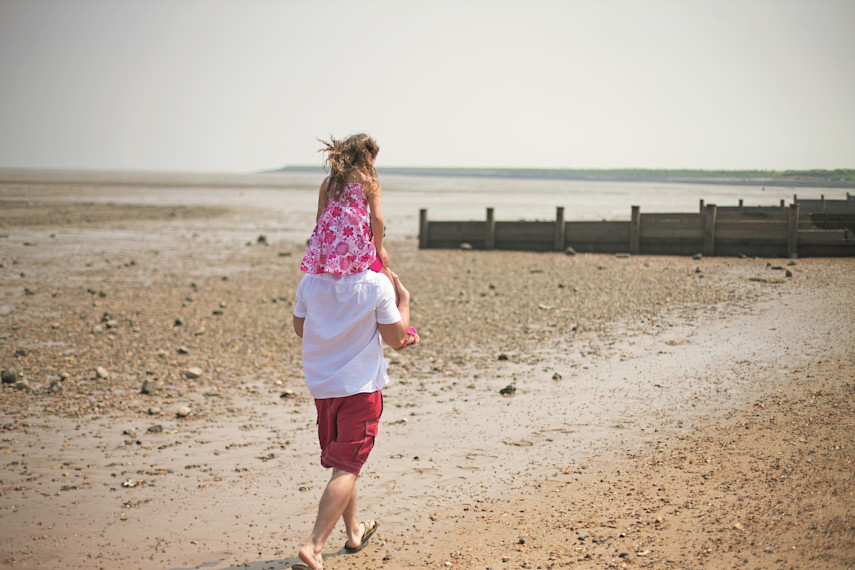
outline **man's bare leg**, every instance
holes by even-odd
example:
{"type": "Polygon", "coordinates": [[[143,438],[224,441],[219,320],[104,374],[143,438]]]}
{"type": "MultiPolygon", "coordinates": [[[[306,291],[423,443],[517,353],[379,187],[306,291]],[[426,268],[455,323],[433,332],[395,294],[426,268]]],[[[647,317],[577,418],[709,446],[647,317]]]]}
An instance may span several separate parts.
{"type": "Polygon", "coordinates": [[[356,511],[357,493],[355,484],[352,496],[342,515],[342,518],[345,524],[348,539],[346,545],[351,548],[358,548],[362,543],[362,538],[365,532],[369,530],[376,524],[374,520],[368,520],[360,523],[357,518],[356,511]]]}
{"type": "Polygon", "coordinates": [[[354,546],[358,546],[362,535],[361,527],[357,519],[356,512],[357,493],[355,484],[350,498],[342,514],[342,518],[344,522],[348,539],[347,544],[354,546]]]}
{"type": "Polygon", "coordinates": [[[300,559],[314,570],[322,568],[323,562],[322,553],[324,545],[340,517],[344,518],[348,536],[352,543],[357,542],[361,536],[360,524],[356,520],[356,475],[339,469],[334,468],[331,478],[326,487],[320,501],[318,514],[313,531],[308,541],[299,552],[300,559]],[[355,539],[353,539],[353,532],[358,532],[355,539]]]}

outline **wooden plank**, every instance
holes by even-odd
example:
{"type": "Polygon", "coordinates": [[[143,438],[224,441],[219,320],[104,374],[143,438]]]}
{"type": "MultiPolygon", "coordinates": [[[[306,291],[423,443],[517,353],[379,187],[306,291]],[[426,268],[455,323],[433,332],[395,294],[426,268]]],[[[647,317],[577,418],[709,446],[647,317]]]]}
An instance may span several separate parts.
{"type": "Polygon", "coordinates": [[[749,208],[744,208],[741,210],[737,208],[718,208],[717,215],[717,220],[767,220],[771,221],[780,220],[788,220],[789,214],[788,210],[775,207],[767,210],[753,210],[749,208]]]}
{"type": "Polygon", "coordinates": [[[786,243],[771,243],[771,244],[751,242],[751,243],[742,242],[734,243],[726,242],[716,243],[716,255],[732,257],[744,255],[762,257],[784,257],[786,252],[786,243]]]}
{"type": "Polygon", "coordinates": [[[640,206],[634,205],[631,209],[630,238],[629,243],[629,252],[636,255],[639,251],[640,235],[640,206]]]}
{"type": "Polygon", "coordinates": [[[485,249],[490,250],[495,249],[495,227],[494,208],[487,208],[486,212],[485,241],[485,249]]]}
{"type": "Polygon", "coordinates": [[[712,204],[706,206],[704,213],[703,240],[703,255],[710,256],[715,255],[716,219],[717,215],[716,209],[717,211],[716,205],[712,204]]]}
{"type": "Polygon", "coordinates": [[[554,227],[554,238],[553,249],[556,251],[563,251],[565,247],[565,232],[564,207],[556,207],[556,219],[554,227]]]}
{"type": "Polygon", "coordinates": [[[748,251],[755,247],[758,248],[765,248],[772,245],[776,251],[775,255],[785,256],[786,252],[786,237],[764,236],[766,237],[739,237],[717,238],[716,243],[716,255],[727,255],[720,249],[724,246],[739,246],[743,249],[738,252],[754,255],[761,255],[758,253],[751,253],[748,251]]]}
{"type": "Polygon", "coordinates": [[[719,222],[716,226],[716,239],[749,239],[756,238],[760,239],[775,238],[786,240],[788,233],[788,224],[785,222],[719,222]]]}
{"type": "Polygon", "coordinates": [[[543,240],[554,241],[554,222],[532,221],[514,221],[512,222],[496,222],[496,240],[502,239],[506,241],[515,239],[524,240],[533,240],[538,241],[543,240]]]}
{"type": "Polygon", "coordinates": [[[684,239],[699,240],[703,241],[704,233],[702,227],[687,228],[674,225],[641,226],[640,240],[679,240],[684,239]]]}
{"type": "Polygon", "coordinates": [[[701,227],[703,218],[701,214],[693,213],[642,213],[640,216],[640,222],[642,226],[649,224],[664,223],[674,223],[695,224],[701,227]]]}
{"type": "Polygon", "coordinates": [[[703,238],[691,240],[690,239],[670,240],[664,240],[660,241],[654,240],[641,240],[640,249],[640,254],[657,255],[693,255],[702,251],[703,245],[703,238]]]}
{"type": "Polygon", "coordinates": [[[463,243],[468,243],[475,247],[483,247],[484,226],[484,222],[467,221],[463,222],[443,221],[435,221],[428,224],[428,248],[454,248],[458,247],[463,243]]]}
{"type": "Polygon", "coordinates": [[[793,203],[790,208],[789,215],[787,239],[787,256],[789,257],[797,254],[798,250],[799,234],[799,210],[800,208],[798,203],[793,203]]]}
{"type": "Polygon", "coordinates": [[[574,243],[583,242],[619,242],[623,243],[625,248],[629,241],[630,222],[593,222],[582,221],[578,222],[567,222],[565,228],[565,238],[568,245],[575,247],[574,243]]]}
{"type": "Polygon", "coordinates": [[[800,199],[796,202],[800,207],[801,211],[806,213],[833,212],[838,212],[855,211],[855,201],[851,195],[846,199],[810,199],[806,200],[800,199]]]}
{"type": "Polygon", "coordinates": [[[517,221],[515,222],[496,222],[496,249],[513,250],[540,251],[554,251],[554,222],[532,221],[528,222],[517,221]]]}
{"type": "Polygon", "coordinates": [[[850,245],[855,246],[855,237],[852,233],[845,230],[812,230],[808,231],[799,231],[798,240],[799,245],[828,245],[832,244],[841,245],[850,245]]]}
{"type": "Polygon", "coordinates": [[[479,237],[483,237],[483,230],[484,222],[478,221],[431,221],[429,224],[429,236],[433,237],[436,235],[450,234],[459,235],[470,235],[479,237]]]}
{"type": "Polygon", "coordinates": [[[419,248],[424,249],[428,248],[428,225],[429,223],[428,218],[427,209],[420,209],[419,236],[419,248]]]}
{"type": "Polygon", "coordinates": [[[696,215],[691,219],[659,220],[653,219],[649,219],[642,215],[641,220],[641,234],[643,235],[655,230],[662,229],[692,231],[696,231],[703,232],[703,217],[696,215]]]}

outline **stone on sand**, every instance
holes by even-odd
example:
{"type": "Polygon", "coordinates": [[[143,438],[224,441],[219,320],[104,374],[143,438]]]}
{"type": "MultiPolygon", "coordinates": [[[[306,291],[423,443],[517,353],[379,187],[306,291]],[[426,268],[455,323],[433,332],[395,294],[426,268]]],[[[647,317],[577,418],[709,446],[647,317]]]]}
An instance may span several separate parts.
{"type": "Polygon", "coordinates": [[[194,379],[198,378],[203,375],[203,370],[199,367],[191,367],[186,370],[185,375],[188,379],[194,379]]]}

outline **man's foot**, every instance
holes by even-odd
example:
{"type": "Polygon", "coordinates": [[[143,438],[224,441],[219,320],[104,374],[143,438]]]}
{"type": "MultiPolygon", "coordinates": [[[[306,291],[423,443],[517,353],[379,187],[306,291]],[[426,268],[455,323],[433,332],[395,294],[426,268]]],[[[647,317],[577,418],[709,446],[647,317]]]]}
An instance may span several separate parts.
{"type": "Polygon", "coordinates": [[[323,559],[320,553],[316,554],[308,545],[302,548],[299,552],[299,556],[304,564],[297,564],[292,566],[292,570],[322,570],[323,563],[323,559]]]}
{"type": "Polygon", "coordinates": [[[348,539],[345,544],[344,549],[347,553],[356,553],[363,549],[367,544],[370,539],[376,532],[378,525],[376,521],[370,520],[362,523],[363,532],[359,543],[355,546],[350,545],[352,541],[348,539]]]}

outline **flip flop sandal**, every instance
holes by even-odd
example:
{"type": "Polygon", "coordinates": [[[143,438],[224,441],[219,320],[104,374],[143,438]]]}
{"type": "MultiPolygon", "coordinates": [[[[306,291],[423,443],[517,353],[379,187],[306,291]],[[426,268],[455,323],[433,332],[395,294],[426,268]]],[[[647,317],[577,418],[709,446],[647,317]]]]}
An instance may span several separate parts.
{"type": "Polygon", "coordinates": [[[367,522],[363,523],[365,528],[362,536],[360,545],[356,547],[349,547],[346,541],[344,548],[345,552],[349,554],[356,553],[362,550],[375,533],[379,525],[375,520],[373,526],[369,526],[367,522]]]}
{"type": "Polygon", "coordinates": [[[410,327],[407,332],[407,335],[404,344],[400,347],[393,350],[399,351],[409,346],[417,344],[420,340],[420,338],[415,327],[410,327]]]}

